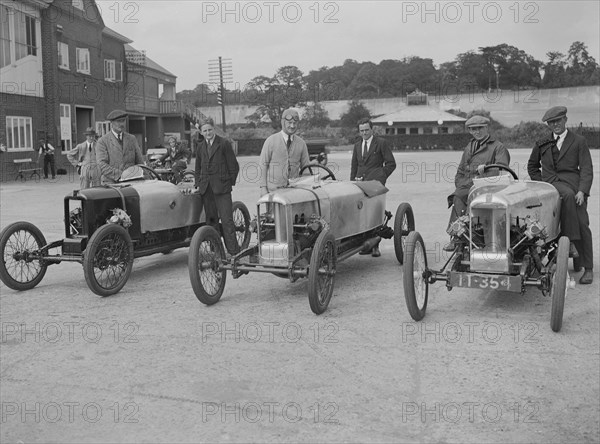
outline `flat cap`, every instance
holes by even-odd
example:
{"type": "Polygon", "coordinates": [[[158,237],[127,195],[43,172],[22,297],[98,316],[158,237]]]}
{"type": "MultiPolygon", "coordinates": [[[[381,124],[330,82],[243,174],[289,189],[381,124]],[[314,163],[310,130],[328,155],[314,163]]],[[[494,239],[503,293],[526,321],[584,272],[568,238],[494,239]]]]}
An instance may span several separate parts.
{"type": "Polygon", "coordinates": [[[300,120],[298,112],[295,109],[291,108],[287,108],[282,114],[282,119],[291,120],[296,120],[296,121],[300,120]]]}
{"type": "Polygon", "coordinates": [[[465,123],[466,127],[487,126],[491,120],[483,116],[475,115],[470,118],[465,123]]]}
{"type": "Polygon", "coordinates": [[[545,122],[552,120],[558,119],[563,117],[566,116],[567,112],[567,108],[564,106],[555,106],[546,111],[546,112],[542,118],[542,121],[545,122]]]}
{"type": "Polygon", "coordinates": [[[92,127],[88,127],[84,132],[83,134],[86,135],[96,135],[96,132],[94,128],[92,127]]]}
{"type": "Polygon", "coordinates": [[[107,119],[107,120],[112,121],[127,117],[128,115],[129,114],[125,111],[116,109],[118,110],[114,110],[108,114],[107,119]]]}

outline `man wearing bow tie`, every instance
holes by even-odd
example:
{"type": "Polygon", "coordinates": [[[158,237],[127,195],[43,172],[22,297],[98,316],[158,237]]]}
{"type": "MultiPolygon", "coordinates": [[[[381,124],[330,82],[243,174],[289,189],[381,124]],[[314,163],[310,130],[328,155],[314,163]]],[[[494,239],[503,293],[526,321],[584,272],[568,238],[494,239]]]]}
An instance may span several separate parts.
{"type": "Polygon", "coordinates": [[[96,133],[92,127],[88,127],[84,133],[86,137],[86,141],[77,145],[74,149],[67,153],[67,157],[70,163],[77,168],[78,173],[80,177],[80,189],[84,189],[99,186],[101,174],[96,161],[96,151],[95,147],[96,143],[95,137],[96,133]]]}
{"type": "Polygon", "coordinates": [[[542,121],[547,123],[552,132],[552,137],[545,141],[537,142],[532,151],[528,164],[528,172],[532,180],[543,181],[550,183],[555,186],[561,197],[561,233],[569,238],[571,242],[569,254],[574,258],[574,268],[576,272],[582,267],[586,269],[580,279],[580,284],[591,284],[593,280],[593,252],[592,235],[589,226],[589,216],[587,212],[587,203],[593,180],[593,166],[589,149],[584,138],[566,129],[567,115],[567,108],[563,106],[554,106],[544,114],[542,121]]]}
{"type": "Polygon", "coordinates": [[[125,132],[126,123],[128,115],[126,111],[120,110],[114,110],[106,117],[110,122],[111,130],[97,141],[96,148],[96,159],[101,172],[101,180],[102,184],[108,184],[117,182],[124,170],[136,164],[143,164],[144,160],[139,146],[136,137],[131,134],[125,132]]]}

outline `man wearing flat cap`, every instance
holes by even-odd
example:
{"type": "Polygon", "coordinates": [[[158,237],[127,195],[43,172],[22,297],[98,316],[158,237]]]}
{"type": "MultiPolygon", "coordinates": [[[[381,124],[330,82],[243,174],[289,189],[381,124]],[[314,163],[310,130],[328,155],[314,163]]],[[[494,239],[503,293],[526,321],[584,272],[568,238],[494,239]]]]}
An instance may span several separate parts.
{"type": "Polygon", "coordinates": [[[80,178],[80,189],[84,189],[92,187],[99,186],[101,175],[100,170],[96,161],[96,133],[93,127],[88,127],[84,133],[86,140],[67,153],[67,158],[72,165],[76,167],[80,178]]]}
{"type": "Polygon", "coordinates": [[[288,108],[282,114],[281,121],[282,131],[268,137],[265,141],[262,148],[260,156],[261,175],[260,182],[260,192],[261,196],[278,188],[286,187],[291,179],[299,177],[299,171],[305,166],[310,164],[309,156],[307,146],[304,140],[295,134],[298,130],[299,116],[298,112],[292,108],[288,108]]]}
{"type": "Polygon", "coordinates": [[[593,254],[592,235],[589,226],[589,216],[587,212],[587,203],[593,180],[593,166],[589,149],[584,138],[566,129],[567,115],[567,108],[563,106],[556,106],[549,109],[542,118],[552,131],[552,135],[548,139],[536,142],[529,159],[527,168],[529,175],[532,180],[548,182],[555,186],[561,197],[561,233],[569,238],[571,242],[569,254],[574,258],[574,268],[577,273],[582,266],[585,270],[579,281],[582,284],[591,284],[593,280],[593,254]]]}
{"type": "Polygon", "coordinates": [[[144,162],[137,140],[133,135],[125,132],[126,121],[128,114],[122,110],[115,110],[108,114],[107,118],[110,122],[111,130],[97,141],[96,148],[96,159],[101,172],[101,180],[102,184],[107,184],[116,182],[124,170],[129,167],[144,162]]]}
{"type": "MultiPolygon", "coordinates": [[[[490,120],[482,115],[474,115],[466,121],[465,125],[472,136],[471,140],[465,148],[456,173],[455,180],[456,189],[448,198],[448,208],[452,207],[449,223],[449,227],[456,219],[465,214],[467,207],[468,194],[473,182],[473,178],[477,176],[492,176],[500,174],[497,170],[490,170],[484,173],[484,166],[494,164],[498,164],[509,167],[510,159],[510,154],[503,144],[490,136],[488,127],[490,120]]],[[[452,238],[450,242],[444,247],[444,251],[454,251],[456,244],[452,238]]]]}

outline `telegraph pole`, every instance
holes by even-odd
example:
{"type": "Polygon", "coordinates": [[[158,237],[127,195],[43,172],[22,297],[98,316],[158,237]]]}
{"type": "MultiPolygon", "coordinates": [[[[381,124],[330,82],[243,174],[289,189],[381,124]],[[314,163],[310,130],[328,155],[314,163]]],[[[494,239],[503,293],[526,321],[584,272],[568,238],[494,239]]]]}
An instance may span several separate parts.
{"type": "Polygon", "coordinates": [[[222,117],[222,128],[225,133],[226,131],[225,108],[225,89],[224,84],[228,82],[233,82],[232,71],[232,63],[231,59],[224,59],[219,56],[218,59],[209,60],[209,82],[217,84],[217,99],[218,103],[221,107],[222,117]]]}

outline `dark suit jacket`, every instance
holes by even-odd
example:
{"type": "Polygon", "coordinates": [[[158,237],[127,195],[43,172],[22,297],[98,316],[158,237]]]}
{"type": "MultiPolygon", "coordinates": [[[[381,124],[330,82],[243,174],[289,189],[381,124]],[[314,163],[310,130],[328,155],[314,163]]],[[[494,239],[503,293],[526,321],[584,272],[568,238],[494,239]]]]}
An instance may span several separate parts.
{"type": "Polygon", "coordinates": [[[568,130],[558,156],[557,164],[555,167],[552,155],[552,147],[555,143],[552,137],[545,141],[537,142],[532,151],[527,167],[529,175],[532,180],[543,181],[550,183],[559,182],[564,182],[576,193],[581,190],[587,196],[589,195],[593,179],[593,169],[591,156],[585,138],[568,130]]]}
{"type": "Polygon", "coordinates": [[[396,168],[395,160],[391,150],[385,140],[373,136],[373,138],[366,158],[364,160],[362,155],[364,139],[354,145],[351,164],[351,169],[350,180],[354,180],[358,177],[362,177],[363,180],[377,180],[385,185],[387,179],[396,168]]]}
{"type": "Polygon", "coordinates": [[[197,150],[195,171],[196,179],[196,185],[199,189],[200,194],[204,194],[209,184],[214,194],[223,194],[231,192],[233,186],[236,182],[239,171],[239,165],[231,145],[229,141],[216,135],[213,141],[213,145],[209,149],[207,140],[202,141],[197,150]]]}

